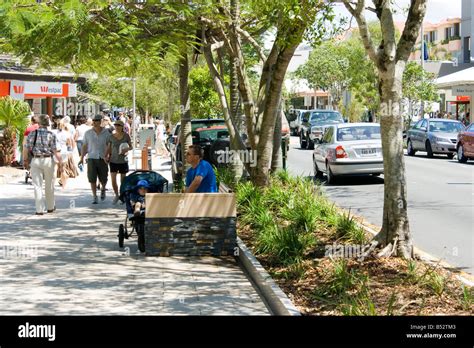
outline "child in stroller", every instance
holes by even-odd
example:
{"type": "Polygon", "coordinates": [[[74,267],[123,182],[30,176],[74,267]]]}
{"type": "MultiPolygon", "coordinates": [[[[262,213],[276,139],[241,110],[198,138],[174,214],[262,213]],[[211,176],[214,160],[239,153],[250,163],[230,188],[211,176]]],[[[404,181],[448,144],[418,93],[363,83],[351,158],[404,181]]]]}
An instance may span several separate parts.
{"type": "Polygon", "coordinates": [[[136,217],[140,216],[145,213],[145,205],[146,207],[145,200],[146,194],[150,188],[150,185],[147,180],[141,180],[137,183],[136,190],[138,192],[130,194],[130,198],[134,216],[136,217]]]}
{"type": "Polygon", "coordinates": [[[127,211],[127,216],[124,224],[120,224],[118,237],[119,239],[119,247],[123,248],[124,244],[124,239],[128,239],[135,230],[138,237],[138,247],[141,252],[145,252],[145,240],[144,236],[145,222],[145,198],[147,193],[160,193],[167,192],[168,188],[168,181],[161,175],[153,171],[138,170],[125,177],[121,184],[119,201],[125,203],[127,211]],[[127,231],[127,226],[130,222],[131,228],[130,234],[127,231]]]}

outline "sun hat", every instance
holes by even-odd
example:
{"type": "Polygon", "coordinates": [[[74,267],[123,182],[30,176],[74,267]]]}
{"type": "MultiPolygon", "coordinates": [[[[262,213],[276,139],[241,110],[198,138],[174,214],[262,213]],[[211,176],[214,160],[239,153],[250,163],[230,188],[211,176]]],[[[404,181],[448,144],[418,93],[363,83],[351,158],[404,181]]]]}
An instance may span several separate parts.
{"type": "Polygon", "coordinates": [[[143,188],[141,187],[149,189],[150,187],[150,185],[148,181],[146,180],[142,180],[138,181],[138,182],[136,186],[136,189],[143,188]]]}
{"type": "Polygon", "coordinates": [[[114,125],[118,125],[123,127],[124,126],[124,122],[120,120],[116,120],[114,123],[114,125]]]}
{"type": "Polygon", "coordinates": [[[101,121],[102,120],[102,116],[100,115],[95,115],[93,119],[93,121],[101,121]]]}

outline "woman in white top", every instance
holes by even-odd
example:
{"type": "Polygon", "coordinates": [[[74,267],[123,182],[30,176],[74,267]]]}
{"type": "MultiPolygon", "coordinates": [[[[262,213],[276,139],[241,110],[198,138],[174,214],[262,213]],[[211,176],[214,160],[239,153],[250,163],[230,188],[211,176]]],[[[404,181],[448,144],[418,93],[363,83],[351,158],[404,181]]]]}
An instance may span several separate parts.
{"type": "Polygon", "coordinates": [[[60,180],[60,184],[64,189],[68,178],[75,178],[78,174],[74,161],[72,154],[73,147],[74,141],[69,128],[62,120],[58,126],[58,131],[56,135],[57,139],[58,146],[61,150],[61,154],[63,165],[62,171],[58,166],[57,176],[60,180]]]}
{"type": "Polygon", "coordinates": [[[84,136],[84,135],[86,131],[92,128],[92,120],[88,125],[90,118],[86,121],[87,120],[83,117],[79,119],[80,125],[76,128],[74,136],[74,139],[76,143],[79,155],[80,156],[81,154],[84,136]]]}

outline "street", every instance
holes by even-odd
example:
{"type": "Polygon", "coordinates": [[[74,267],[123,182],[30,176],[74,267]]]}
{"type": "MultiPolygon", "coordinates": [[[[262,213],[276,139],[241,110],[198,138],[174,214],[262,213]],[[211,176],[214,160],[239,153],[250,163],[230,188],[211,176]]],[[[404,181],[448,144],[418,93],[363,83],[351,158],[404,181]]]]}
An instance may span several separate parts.
{"type": "MultiPolygon", "coordinates": [[[[474,161],[463,164],[458,163],[456,159],[450,161],[444,156],[437,156],[431,159],[426,157],[426,153],[419,151],[415,157],[405,156],[408,190],[408,209],[410,226],[413,236],[415,246],[473,275],[474,272],[474,161]]],[[[383,196],[383,175],[379,178],[367,176],[342,178],[334,185],[327,185],[323,182],[324,190],[329,198],[342,208],[350,209],[353,214],[364,217],[368,222],[377,226],[382,226],[383,196]]],[[[300,150],[298,137],[292,137],[288,159],[287,168],[293,175],[308,176],[313,176],[312,157],[312,150],[300,150]]]]}

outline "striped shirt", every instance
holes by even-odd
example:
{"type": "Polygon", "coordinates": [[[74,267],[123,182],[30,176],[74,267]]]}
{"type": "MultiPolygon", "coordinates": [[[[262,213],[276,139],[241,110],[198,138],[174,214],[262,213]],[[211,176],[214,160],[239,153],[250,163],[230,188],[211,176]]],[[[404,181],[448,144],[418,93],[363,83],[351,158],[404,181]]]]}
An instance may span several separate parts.
{"type": "Polygon", "coordinates": [[[61,150],[57,143],[57,139],[55,135],[50,131],[43,127],[39,128],[35,131],[31,131],[27,138],[26,145],[28,151],[33,151],[33,156],[52,156],[56,152],[61,150]],[[37,132],[37,138],[35,143],[35,135],[37,132]],[[33,146],[34,143],[36,144],[33,146]]]}

